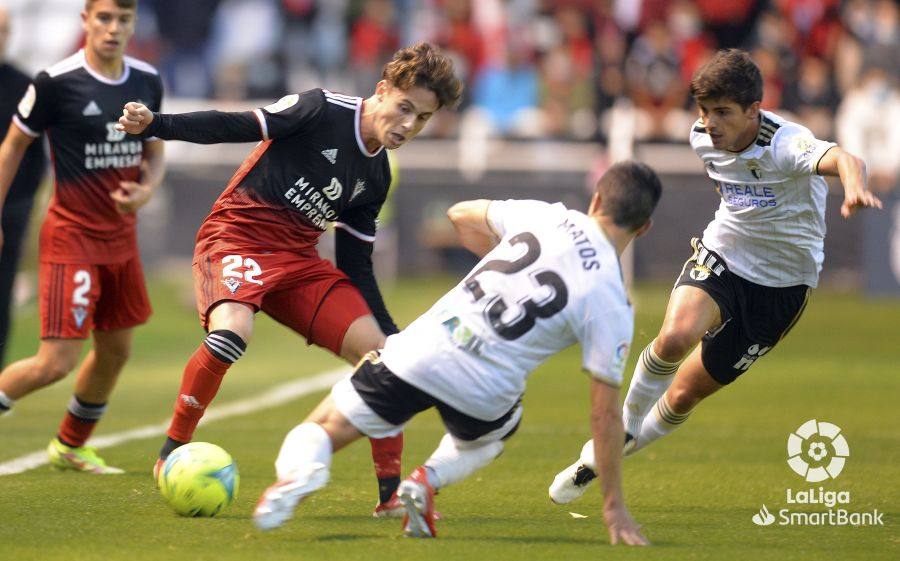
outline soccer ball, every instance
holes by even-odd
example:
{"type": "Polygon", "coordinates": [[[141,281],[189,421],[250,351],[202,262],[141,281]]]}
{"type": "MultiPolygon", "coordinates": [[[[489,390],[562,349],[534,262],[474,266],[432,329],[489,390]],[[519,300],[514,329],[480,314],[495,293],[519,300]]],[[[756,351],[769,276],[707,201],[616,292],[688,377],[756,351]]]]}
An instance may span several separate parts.
{"type": "Polygon", "coordinates": [[[211,443],[201,442],[192,442],[179,447],[170,454],[160,471],[158,483],[163,496],[178,515],[193,517],[213,517],[233,502],[239,491],[239,475],[236,463],[224,449],[211,443]]]}

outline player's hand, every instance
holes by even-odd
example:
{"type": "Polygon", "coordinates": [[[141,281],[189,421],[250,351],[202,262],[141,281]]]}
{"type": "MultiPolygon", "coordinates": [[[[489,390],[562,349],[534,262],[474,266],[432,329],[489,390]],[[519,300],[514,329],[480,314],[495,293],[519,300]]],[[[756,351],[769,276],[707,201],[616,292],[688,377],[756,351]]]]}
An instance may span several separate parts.
{"type": "Polygon", "coordinates": [[[854,214],[857,209],[862,208],[872,208],[883,209],[882,201],[870,191],[866,190],[853,193],[846,194],[841,209],[841,213],[844,218],[848,218],[854,214]]]}
{"type": "Polygon", "coordinates": [[[616,545],[620,543],[628,545],[645,546],[650,544],[649,540],[643,536],[640,530],[641,526],[634,521],[624,506],[609,508],[604,508],[604,520],[608,529],[611,545],[616,545]]]}
{"type": "Polygon", "coordinates": [[[125,104],[123,111],[123,116],[119,118],[116,129],[130,134],[137,135],[142,133],[150,124],[154,117],[152,111],[143,104],[135,102],[130,102],[125,104]]]}
{"type": "Polygon", "coordinates": [[[148,202],[152,194],[152,190],[150,186],[131,181],[120,181],[120,188],[110,193],[110,197],[114,200],[117,211],[122,214],[128,214],[136,212],[138,209],[148,202]]]}

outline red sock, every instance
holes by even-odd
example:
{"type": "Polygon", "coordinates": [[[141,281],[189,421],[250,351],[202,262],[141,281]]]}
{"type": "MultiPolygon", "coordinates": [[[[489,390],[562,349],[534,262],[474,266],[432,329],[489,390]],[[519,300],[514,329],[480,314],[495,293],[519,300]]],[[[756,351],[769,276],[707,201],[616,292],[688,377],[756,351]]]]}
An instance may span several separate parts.
{"type": "Polygon", "coordinates": [[[396,491],[400,483],[401,465],[401,458],[403,447],[403,432],[396,436],[380,439],[370,438],[372,454],[376,475],[378,479],[379,497],[379,503],[387,503],[396,491]]]}
{"type": "Polygon", "coordinates": [[[209,351],[205,345],[201,344],[197,351],[192,355],[185,368],[178,396],[174,408],[174,413],[167,435],[178,442],[190,442],[194,431],[206,408],[214,399],[225,373],[231,365],[218,359],[209,351]]]}
{"type": "Polygon", "coordinates": [[[376,476],[380,479],[394,477],[399,477],[401,473],[401,459],[403,447],[403,434],[402,432],[396,436],[380,439],[370,438],[372,455],[376,476]]]}
{"type": "Polygon", "coordinates": [[[106,408],[106,403],[94,404],[83,401],[74,395],[71,400],[66,414],[59,427],[58,438],[62,443],[72,447],[82,447],[90,436],[106,408]]]}

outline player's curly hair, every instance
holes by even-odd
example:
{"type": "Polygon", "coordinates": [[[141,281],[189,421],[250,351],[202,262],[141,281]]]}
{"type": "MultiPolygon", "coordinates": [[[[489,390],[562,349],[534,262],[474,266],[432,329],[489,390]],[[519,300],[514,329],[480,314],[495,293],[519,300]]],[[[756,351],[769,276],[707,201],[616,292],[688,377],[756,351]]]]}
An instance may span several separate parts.
{"type": "MultiPolygon", "coordinates": [[[[117,7],[125,9],[137,9],[138,0],[114,0],[117,7]]],[[[89,13],[91,9],[97,0],[85,0],[85,6],[84,10],[89,13]]]]}
{"type": "Polygon", "coordinates": [[[691,80],[690,89],[691,94],[695,100],[706,99],[727,99],[738,103],[743,109],[747,109],[752,103],[762,100],[763,90],[763,82],[760,70],[752,60],[747,52],[739,49],[727,49],[719,51],[706,63],[695,72],[691,80]]]}
{"type": "Polygon", "coordinates": [[[649,220],[661,196],[662,184],[654,170],[645,164],[629,160],[618,162],[608,169],[598,181],[595,190],[601,197],[602,214],[610,217],[617,226],[628,229],[633,232],[645,225],[649,220]]]}
{"type": "Polygon", "coordinates": [[[382,72],[382,78],[390,84],[403,90],[415,87],[421,87],[430,90],[435,93],[439,103],[439,107],[455,107],[459,102],[463,88],[462,82],[456,76],[452,60],[430,44],[426,42],[422,42],[415,45],[401,49],[394,53],[392,60],[385,65],[382,72]]]}

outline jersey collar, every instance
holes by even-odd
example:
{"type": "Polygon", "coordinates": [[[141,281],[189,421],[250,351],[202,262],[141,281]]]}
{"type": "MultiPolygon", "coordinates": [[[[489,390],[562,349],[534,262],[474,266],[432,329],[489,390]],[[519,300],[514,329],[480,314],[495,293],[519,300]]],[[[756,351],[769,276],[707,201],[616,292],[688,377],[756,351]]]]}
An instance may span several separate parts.
{"type": "Polygon", "coordinates": [[[354,120],[355,137],[358,146],[363,155],[370,158],[377,156],[384,149],[383,145],[373,152],[369,152],[364,143],[361,137],[360,127],[362,115],[363,98],[357,98],[354,120]]]}
{"type": "Polygon", "coordinates": [[[130,75],[130,67],[127,61],[123,59],[123,71],[121,75],[118,79],[113,80],[104,76],[93,69],[87,62],[84,49],[80,49],[78,53],[81,59],[83,67],[91,76],[102,83],[109,85],[120,85],[126,82],[130,75]]]}

